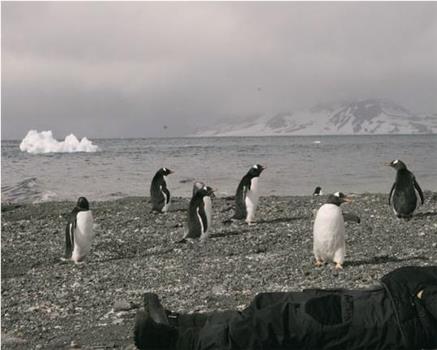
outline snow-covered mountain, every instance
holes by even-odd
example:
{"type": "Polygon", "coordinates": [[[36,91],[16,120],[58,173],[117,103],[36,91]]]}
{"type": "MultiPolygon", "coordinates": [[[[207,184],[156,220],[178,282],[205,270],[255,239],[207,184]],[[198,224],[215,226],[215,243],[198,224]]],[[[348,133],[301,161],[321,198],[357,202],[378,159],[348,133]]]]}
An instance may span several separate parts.
{"type": "Polygon", "coordinates": [[[292,113],[281,113],[273,116],[269,115],[253,116],[242,119],[228,119],[207,129],[197,131],[194,136],[256,136],[279,135],[340,135],[363,134],[424,134],[437,133],[437,114],[423,115],[416,114],[390,101],[379,99],[368,99],[359,101],[326,105],[318,105],[310,109],[292,113]]]}

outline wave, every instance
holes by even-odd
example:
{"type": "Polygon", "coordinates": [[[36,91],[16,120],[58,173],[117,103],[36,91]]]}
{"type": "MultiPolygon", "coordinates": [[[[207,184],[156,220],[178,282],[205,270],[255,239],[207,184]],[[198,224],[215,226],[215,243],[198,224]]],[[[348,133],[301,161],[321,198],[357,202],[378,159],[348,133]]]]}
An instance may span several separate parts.
{"type": "Polygon", "coordinates": [[[57,197],[57,194],[51,191],[45,191],[40,181],[36,177],[31,177],[18,182],[14,185],[6,185],[1,187],[2,203],[35,203],[53,200],[57,197]]]}
{"type": "Polygon", "coordinates": [[[39,133],[37,130],[30,130],[21,142],[19,147],[22,152],[27,152],[32,154],[51,153],[62,153],[85,152],[94,152],[98,151],[98,146],[93,144],[92,142],[85,137],[79,141],[75,135],[71,134],[65,137],[65,141],[57,141],[53,136],[52,131],[43,131],[39,133]]]}

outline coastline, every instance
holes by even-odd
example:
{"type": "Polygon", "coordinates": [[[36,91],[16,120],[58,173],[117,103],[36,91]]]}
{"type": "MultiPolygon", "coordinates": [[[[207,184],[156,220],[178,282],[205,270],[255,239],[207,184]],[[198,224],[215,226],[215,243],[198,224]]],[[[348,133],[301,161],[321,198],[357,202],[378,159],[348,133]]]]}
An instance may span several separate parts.
{"type": "Polygon", "coordinates": [[[173,198],[173,210],[163,215],[151,213],[147,197],[129,197],[108,201],[91,202],[96,228],[96,236],[87,264],[80,266],[58,260],[63,255],[66,217],[76,203],[70,202],[47,202],[10,207],[2,202],[2,349],[58,349],[77,344],[83,349],[105,348],[134,349],[132,335],[135,314],[142,301],[142,293],[149,291],[158,293],[165,307],[178,312],[209,311],[216,309],[244,308],[258,292],[296,290],[307,288],[362,288],[374,284],[385,274],[400,266],[413,265],[437,265],[437,193],[425,192],[426,202],[409,222],[397,220],[387,203],[387,194],[354,194],[354,203],[342,207],[344,211],[355,213],[361,217],[361,224],[346,223],[346,254],[344,270],[335,273],[332,266],[314,268],[312,252],[312,222],[314,213],[327,197],[295,196],[279,196],[261,197],[256,216],[257,224],[251,227],[239,222],[224,223],[232,214],[233,201],[230,197],[213,199],[213,221],[210,239],[204,242],[175,243],[183,237],[189,198],[173,198]]]}

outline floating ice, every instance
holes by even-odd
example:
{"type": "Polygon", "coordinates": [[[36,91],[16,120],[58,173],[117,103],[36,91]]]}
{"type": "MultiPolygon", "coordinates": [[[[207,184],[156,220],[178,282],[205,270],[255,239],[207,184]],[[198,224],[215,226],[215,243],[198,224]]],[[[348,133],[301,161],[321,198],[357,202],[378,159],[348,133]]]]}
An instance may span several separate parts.
{"type": "Polygon", "coordinates": [[[84,152],[95,152],[98,150],[98,146],[92,144],[92,142],[85,137],[79,142],[75,135],[71,134],[65,137],[65,140],[60,142],[53,138],[52,131],[43,131],[39,133],[37,130],[30,130],[24,138],[19,146],[21,151],[33,154],[48,153],[61,153],[84,152]]]}

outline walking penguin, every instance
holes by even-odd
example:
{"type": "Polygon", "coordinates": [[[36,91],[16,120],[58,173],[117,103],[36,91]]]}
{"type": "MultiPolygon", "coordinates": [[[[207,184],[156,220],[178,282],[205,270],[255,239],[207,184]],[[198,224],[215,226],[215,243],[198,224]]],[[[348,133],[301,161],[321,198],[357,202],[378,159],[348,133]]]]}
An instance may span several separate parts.
{"type": "Polygon", "coordinates": [[[173,173],[173,171],[165,167],[158,170],[152,180],[150,190],[151,199],[152,207],[152,211],[162,212],[167,212],[169,208],[171,196],[166,184],[166,176],[173,173]]]}
{"type": "Polygon", "coordinates": [[[314,223],[313,234],[313,250],[316,262],[316,266],[321,266],[323,263],[331,261],[336,264],[335,269],[342,269],[345,253],[345,230],[343,214],[340,205],[346,202],[350,203],[353,200],[340,192],[336,192],[336,193],[329,195],[325,204],[323,204],[317,212],[314,223]]]}
{"type": "Polygon", "coordinates": [[[71,260],[77,263],[83,262],[89,252],[94,237],[93,226],[93,218],[91,210],[89,208],[89,201],[84,197],[79,197],[76,207],[72,211],[66,226],[66,236],[65,257],[61,260],[71,260]]]}
{"type": "Polygon", "coordinates": [[[385,165],[392,167],[397,171],[396,178],[389,195],[389,205],[391,205],[395,215],[399,218],[410,219],[419,205],[424,203],[424,195],[413,173],[407,169],[405,163],[400,160],[395,160],[385,165]]]}
{"type": "Polygon", "coordinates": [[[240,182],[237,188],[235,197],[236,203],[235,213],[233,217],[235,219],[244,219],[250,226],[254,218],[256,209],[258,202],[259,197],[258,188],[258,180],[260,175],[265,168],[265,167],[259,164],[254,164],[250,169],[243,177],[240,182]]]}
{"type": "Polygon", "coordinates": [[[211,197],[214,191],[211,187],[207,186],[203,186],[202,188],[198,188],[194,193],[192,198],[189,204],[188,215],[188,231],[184,238],[198,238],[205,239],[211,226],[212,206],[211,201],[211,197]]]}

